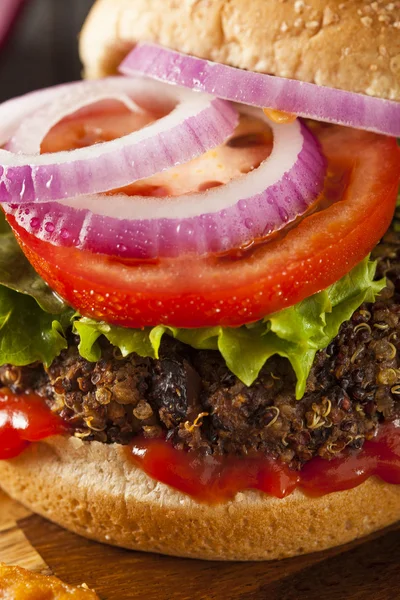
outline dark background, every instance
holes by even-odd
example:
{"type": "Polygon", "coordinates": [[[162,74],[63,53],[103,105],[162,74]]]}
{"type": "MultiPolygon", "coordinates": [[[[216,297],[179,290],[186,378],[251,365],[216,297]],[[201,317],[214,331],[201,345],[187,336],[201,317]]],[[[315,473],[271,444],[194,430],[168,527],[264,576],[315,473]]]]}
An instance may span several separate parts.
{"type": "Polygon", "coordinates": [[[10,37],[0,53],[0,101],[39,88],[80,78],[81,74],[81,66],[78,53],[78,35],[87,14],[94,0],[26,0],[13,29],[10,37]]]}

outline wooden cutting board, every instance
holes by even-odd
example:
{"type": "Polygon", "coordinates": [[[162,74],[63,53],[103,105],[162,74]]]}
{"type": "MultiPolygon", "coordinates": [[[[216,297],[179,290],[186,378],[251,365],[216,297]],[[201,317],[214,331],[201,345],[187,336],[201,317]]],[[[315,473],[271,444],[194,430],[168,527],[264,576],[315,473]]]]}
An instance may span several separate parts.
{"type": "Polygon", "coordinates": [[[277,562],[251,563],[216,563],[131,552],[98,544],[76,536],[33,514],[0,492],[0,561],[20,565],[43,573],[53,573],[68,583],[76,585],[84,582],[96,590],[103,600],[153,599],[163,600],[389,600],[400,598],[400,523],[364,540],[322,553],[277,562]]]}

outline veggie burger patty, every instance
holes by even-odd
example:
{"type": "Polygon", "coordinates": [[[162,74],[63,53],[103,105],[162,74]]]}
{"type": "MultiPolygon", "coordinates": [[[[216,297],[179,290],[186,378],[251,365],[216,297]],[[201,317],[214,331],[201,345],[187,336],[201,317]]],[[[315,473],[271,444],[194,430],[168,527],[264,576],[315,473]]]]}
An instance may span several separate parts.
{"type": "Polygon", "coordinates": [[[102,358],[94,364],[80,357],[77,346],[79,338],[71,334],[68,346],[47,370],[41,363],[25,367],[1,366],[0,382],[18,393],[35,391],[45,398],[50,407],[69,424],[77,437],[101,442],[127,444],[136,436],[159,437],[164,432],[177,448],[197,449],[206,454],[227,454],[246,455],[252,451],[261,451],[280,458],[295,469],[317,455],[329,460],[346,448],[360,449],[366,439],[373,438],[377,425],[383,421],[393,421],[400,416],[400,372],[397,355],[400,339],[400,232],[395,218],[390,229],[372,255],[378,261],[376,278],[387,276],[387,285],[375,303],[362,305],[340,329],[339,333],[326,349],[318,352],[308,379],[306,392],[300,401],[295,398],[295,375],[288,361],[276,356],[269,360],[252,386],[246,387],[228,368],[217,351],[199,351],[165,336],[162,343],[159,360],[140,357],[134,353],[124,359],[106,339],[101,340],[102,358]]]}

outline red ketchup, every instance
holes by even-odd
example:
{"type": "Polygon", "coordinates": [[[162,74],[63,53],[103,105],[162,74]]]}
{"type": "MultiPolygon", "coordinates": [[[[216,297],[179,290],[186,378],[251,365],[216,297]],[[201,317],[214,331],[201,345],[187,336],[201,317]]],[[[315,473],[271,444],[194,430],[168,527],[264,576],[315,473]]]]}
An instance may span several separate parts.
{"type": "Polygon", "coordinates": [[[300,479],[299,473],[290,469],[285,465],[275,460],[262,456],[257,456],[249,458],[240,458],[231,456],[217,457],[200,455],[196,452],[188,452],[174,449],[171,444],[161,439],[146,439],[142,438],[131,447],[133,462],[153,478],[179,490],[193,497],[197,500],[212,504],[231,499],[238,492],[249,488],[258,489],[276,497],[283,498],[292,492],[296,487],[300,479]]]}
{"type": "Polygon", "coordinates": [[[9,459],[18,456],[32,442],[39,441],[51,436],[65,432],[66,428],[61,418],[52,413],[42,398],[35,394],[27,394],[19,395],[13,394],[9,389],[2,389],[0,392],[0,459],[9,459]]]}
{"type": "MultiPolygon", "coordinates": [[[[128,451],[134,463],[153,478],[187,494],[201,502],[216,504],[233,498],[237,492],[249,489],[256,489],[279,498],[288,497],[298,486],[308,494],[318,496],[355,487],[374,475],[389,483],[400,484],[400,419],[392,423],[381,425],[375,439],[366,442],[360,451],[349,451],[341,457],[329,461],[315,457],[299,471],[292,470],[279,461],[260,455],[243,458],[230,456],[216,457],[174,449],[170,443],[162,439],[137,439],[128,451]]],[[[52,413],[42,398],[34,394],[15,395],[9,390],[3,388],[0,392],[0,460],[13,458],[22,453],[30,443],[42,440],[53,435],[65,433],[67,429],[61,418],[52,413]]]]}
{"type": "Polygon", "coordinates": [[[349,451],[341,457],[329,461],[321,458],[315,458],[305,465],[301,471],[293,471],[280,461],[260,456],[242,458],[236,457],[220,457],[204,456],[194,452],[186,452],[174,449],[170,443],[160,439],[139,439],[130,449],[133,462],[153,478],[189,495],[198,501],[215,504],[232,499],[237,492],[249,489],[256,489],[281,499],[290,494],[298,487],[309,495],[320,496],[332,492],[350,489],[359,485],[371,476],[378,476],[387,483],[400,484],[400,420],[390,424],[380,426],[378,435],[371,441],[366,441],[361,451],[349,451]]]}

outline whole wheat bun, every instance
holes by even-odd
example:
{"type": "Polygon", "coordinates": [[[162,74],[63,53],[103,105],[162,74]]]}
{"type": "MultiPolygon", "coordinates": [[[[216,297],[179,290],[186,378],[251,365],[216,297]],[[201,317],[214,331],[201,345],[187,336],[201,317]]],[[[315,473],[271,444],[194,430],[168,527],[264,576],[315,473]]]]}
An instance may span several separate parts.
{"type": "Polygon", "coordinates": [[[297,491],[283,500],[252,491],[237,494],[235,500],[215,506],[197,503],[189,497],[153,480],[132,464],[121,446],[82,441],[72,437],[55,437],[45,442],[33,445],[18,458],[8,461],[0,461],[0,481],[6,492],[32,510],[83,536],[106,543],[133,549],[186,557],[216,560],[253,560],[276,559],[317,551],[344,543],[395,522],[400,516],[400,486],[388,485],[373,477],[355,489],[312,499],[297,491]]]}
{"type": "Polygon", "coordinates": [[[84,27],[81,37],[81,55],[87,77],[96,78],[115,73],[122,59],[137,41],[150,41],[203,58],[241,68],[315,83],[394,100],[400,100],[400,4],[389,0],[268,0],[97,0],[84,27]]]}

